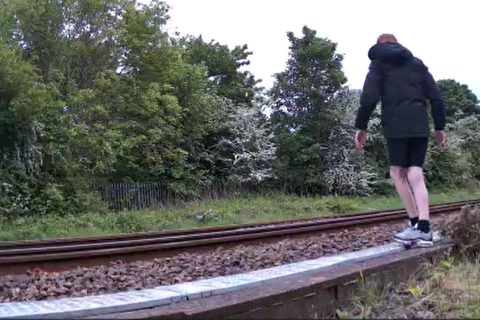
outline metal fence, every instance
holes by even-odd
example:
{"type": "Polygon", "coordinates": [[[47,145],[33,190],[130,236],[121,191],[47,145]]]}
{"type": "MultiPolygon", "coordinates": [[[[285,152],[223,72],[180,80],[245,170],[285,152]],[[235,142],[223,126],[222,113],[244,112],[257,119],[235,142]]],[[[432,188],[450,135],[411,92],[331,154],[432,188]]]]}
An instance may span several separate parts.
{"type": "Polygon", "coordinates": [[[197,197],[181,195],[170,190],[163,185],[155,182],[135,183],[120,182],[106,185],[98,184],[94,184],[94,188],[99,192],[103,200],[107,202],[110,208],[115,211],[124,210],[157,208],[183,201],[198,199],[219,199],[248,194],[255,192],[256,193],[262,192],[258,186],[247,183],[230,184],[220,183],[213,183],[203,189],[197,197]]]}
{"type": "Polygon", "coordinates": [[[159,207],[169,203],[172,196],[170,191],[159,183],[150,182],[146,183],[115,183],[105,186],[94,186],[100,193],[102,199],[108,203],[110,208],[115,211],[127,209],[129,210],[134,209],[143,209],[159,207]]]}

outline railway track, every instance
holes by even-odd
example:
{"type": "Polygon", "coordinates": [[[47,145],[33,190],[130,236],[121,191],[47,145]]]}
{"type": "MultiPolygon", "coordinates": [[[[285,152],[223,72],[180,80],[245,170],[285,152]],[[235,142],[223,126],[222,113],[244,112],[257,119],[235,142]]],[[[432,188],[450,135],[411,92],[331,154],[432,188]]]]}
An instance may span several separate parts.
{"type": "MultiPolygon", "coordinates": [[[[0,242],[0,274],[16,274],[37,268],[52,271],[62,270],[72,267],[99,264],[117,260],[127,260],[147,259],[184,250],[193,250],[210,247],[214,245],[237,243],[247,241],[255,241],[322,231],[329,231],[337,229],[376,223],[393,221],[407,218],[405,210],[399,209],[387,210],[353,214],[342,216],[334,216],[263,223],[184,230],[178,230],[166,232],[153,232],[100,237],[60,239],[33,241],[0,242]]],[[[464,205],[479,203],[479,199],[477,200],[456,202],[432,206],[431,211],[432,215],[459,211],[464,205]]]]}

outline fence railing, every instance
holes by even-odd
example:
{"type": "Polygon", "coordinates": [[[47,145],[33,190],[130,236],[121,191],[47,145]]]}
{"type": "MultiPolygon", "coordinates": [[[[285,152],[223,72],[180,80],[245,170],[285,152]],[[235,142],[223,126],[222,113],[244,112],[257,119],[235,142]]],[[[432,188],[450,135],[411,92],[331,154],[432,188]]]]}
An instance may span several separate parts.
{"type": "Polygon", "coordinates": [[[177,202],[198,199],[219,199],[248,194],[253,192],[260,193],[262,190],[256,185],[245,183],[232,184],[218,183],[213,183],[203,189],[201,193],[196,197],[190,197],[173,192],[160,183],[153,182],[137,183],[131,183],[121,182],[104,185],[94,184],[94,189],[98,191],[103,200],[108,203],[110,209],[117,211],[121,210],[144,209],[156,208],[177,203],[177,202]]]}
{"type": "Polygon", "coordinates": [[[269,192],[292,193],[303,196],[319,194],[323,191],[316,186],[307,184],[289,185],[283,182],[271,180],[258,183],[248,182],[228,183],[220,182],[212,183],[205,187],[195,196],[188,196],[174,192],[160,183],[154,182],[133,183],[123,182],[108,184],[95,182],[92,187],[99,192],[103,200],[108,203],[110,209],[115,211],[136,209],[140,210],[161,207],[192,200],[221,199],[248,195],[253,194],[261,195],[269,192]]]}
{"type": "Polygon", "coordinates": [[[96,190],[98,190],[103,200],[107,202],[110,208],[115,211],[127,209],[129,210],[134,209],[145,209],[159,207],[169,203],[172,196],[170,191],[159,183],[114,183],[106,186],[95,186],[96,190]]]}

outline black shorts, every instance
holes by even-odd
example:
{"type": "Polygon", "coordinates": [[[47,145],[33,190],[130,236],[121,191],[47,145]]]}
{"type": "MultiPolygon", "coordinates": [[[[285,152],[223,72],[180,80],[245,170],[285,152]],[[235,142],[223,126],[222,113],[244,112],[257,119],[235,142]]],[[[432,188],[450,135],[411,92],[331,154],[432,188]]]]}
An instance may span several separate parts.
{"type": "Polygon", "coordinates": [[[413,166],[422,167],[424,163],[428,146],[428,138],[424,137],[419,138],[391,138],[387,139],[387,142],[389,154],[389,159],[391,166],[409,167],[413,166]]]}

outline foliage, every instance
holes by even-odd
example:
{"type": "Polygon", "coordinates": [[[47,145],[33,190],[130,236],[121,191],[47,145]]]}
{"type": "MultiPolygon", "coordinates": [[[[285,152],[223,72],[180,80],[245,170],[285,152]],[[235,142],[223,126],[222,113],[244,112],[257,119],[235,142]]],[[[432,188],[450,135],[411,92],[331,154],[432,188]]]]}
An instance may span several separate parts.
{"type": "Polygon", "coordinates": [[[480,273],[479,262],[480,236],[480,207],[476,205],[470,205],[463,208],[458,215],[449,216],[441,222],[439,228],[442,234],[455,242],[457,249],[453,251],[455,255],[448,254],[434,263],[426,262],[412,275],[408,281],[393,286],[389,283],[380,283],[372,279],[364,282],[350,299],[351,304],[343,307],[336,314],[341,318],[373,318],[468,318],[477,318],[480,314],[479,304],[480,300],[480,273]]]}
{"type": "Polygon", "coordinates": [[[324,174],[328,193],[336,195],[357,195],[361,196],[370,195],[376,178],[376,174],[373,169],[368,163],[365,155],[355,149],[352,137],[355,135],[354,125],[353,127],[355,111],[358,106],[359,97],[358,92],[354,92],[345,91],[340,94],[335,105],[341,118],[341,123],[333,128],[327,141],[325,148],[325,170],[324,174]]]}
{"type": "Polygon", "coordinates": [[[368,195],[372,193],[371,186],[375,176],[367,166],[363,155],[354,148],[352,140],[353,130],[338,126],[333,129],[326,146],[325,165],[324,179],[327,186],[327,193],[337,195],[368,195]]]}
{"type": "MultiPolygon", "coordinates": [[[[388,163],[377,110],[370,124],[369,142],[365,155],[353,149],[353,118],[356,112],[359,92],[348,90],[342,67],[343,56],[337,52],[336,42],[318,36],[315,30],[304,27],[300,38],[289,32],[290,54],[285,70],[276,74],[274,87],[266,94],[248,68],[252,54],[247,45],[228,46],[214,41],[206,42],[202,37],[174,35],[168,32],[170,6],[158,0],[144,4],[133,0],[0,0],[0,202],[0,216],[9,217],[55,213],[65,215],[106,209],[91,186],[120,182],[157,182],[181,199],[200,198],[203,190],[215,185],[242,184],[255,189],[264,185],[299,194],[366,195],[388,193],[392,188],[384,177],[388,163]],[[273,112],[270,118],[264,116],[265,109],[273,112]]],[[[433,186],[459,186],[480,178],[480,145],[478,100],[467,87],[452,80],[441,80],[440,84],[451,120],[449,125],[450,149],[443,154],[431,148],[426,170],[429,181],[433,186]]],[[[142,220],[135,216],[138,226],[125,226],[125,230],[141,230],[142,220]]]]}
{"type": "Polygon", "coordinates": [[[227,46],[214,41],[206,43],[201,36],[197,38],[191,36],[181,40],[185,48],[185,58],[188,63],[204,65],[207,69],[208,74],[212,87],[216,89],[219,94],[229,99],[235,104],[240,105],[244,104],[250,107],[254,104],[255,94],[260,90],[256,86],[258,82],[250,72],[239,70],[250,64],[248,57],[253,53],[248,50],[247,45],[237,46],[231,51],[227,46]]]}
{"type": "Polygon", "coordinates": [[[199,195],[203,187],[215,181],[227,181],[231,179],[256,179],[260,175],[268,175],[273,149],[262,150],[268,128],[261,128],[256,116],[245,116],[260,128],[257,135],[254,127],[246,128],[234,124],[235,117],[240,116],[244,106],[257,110],[258,82],[250,72],[241,69],[248,65],[250,52],[245,44],[231,49],[216,42],[206,43],[201,38],[189,37],[177,40],[166,32],[169,7],[163,2],[155,0],[146,5],[129,0],[33,0],[6,1],[0,16],[0,95],[1,175],[5,188],[1,196],[2,212],[10,214],[80,212],[83,204],[77,200],[96,196],[90,191],[92,182],[143,181],[160,182],[179,196],[193,197],[199,195]],[[229,139],[236,145],[227,158],[230,164],[222,167],[218,143],[229,139]]]}
{"type": "Polygon", "coordinates": [[[337,311],[337,317],[343,319],[376,319],[380,318],[411,319],[437,319],[478,318],[480,314],[479,304],[480,300],[479,292],[480,284],[479,260],[457,259],[450,257],[446,257],[435,263],[426,263],[406,281],[395,285],[384,283],[371,279],[361,286],[354,296],[337,311]]]}
{"type": "Polygon", "coordinates": [[[470,91],[466,85],[462,85],[453,80],[440,80],[438,84],[446,105],[448,122],[446,130],[448,138],[447,148],[444,152],[440,152],[434,144],[434,138],[431,139],[430,146],[427,156],[428,161],[425,168],[427,177],[430,184],[435,187],[450,188],[454,186],[461,186],[479,179],[480,151],[480,115],[477,97],[470,91]]]}
{"type": "Polygon", "coordinates": [[[453,240],[454,240],[458,247],[460,253],[470,259],[478,257],[480,246],[480,206],[476,205],[463,207],[459,215],[453,217],[448,219],[442,224],[441,229],[444,234],[453,240]]]}
{"type": "Polygon", "coordinates": [[[228,125],[231,131],[232,140],[223,140],[223,144],[230,145],[233,152],[232,175],[232,179],[241,182],[248,182],[254,184],[273,178],[272,171],[272,164],[275,158],[275,146],[273,142],[273,134],[269,129],[268,122],[263,115],[260,110],[253,108],[240,108],[233,114],[233,118],[228,125]]]}
{"type": "MultiPolygon", "coordinates": [[[[262,196],[254,195],[225,199],[194,201],[173,206],[141,211],[135,210],[115,212],[83,209],[80,213],[69,212],[64,215],[32,215],[12,216],[8,217],[0,215],[0,241],[12,240],[94,236],[131,232],[168,230],[249,223],[279,221],[300,218],[313,218],[335,214],[346,214],[350,213],[385,209],[398,208],[402,206],[398,196],[344,197],[300,197],[293,195],[287,195],[278,192],[262,196]]],[[[480,191],[470,192],[466,190],[458,190],[447,193],[431,193],[431,204],[438,204],[450,201],[459,201],[480,198],[480,191]]],[[[93,198],[82,198],[82,202],[92,202],[93,198]]]]}
{"type": "Polygon", "coordinates": [[[325,154],[324,149],[332,130],[340,121],[340,117],[335,107],[335,98],[346,81],[342,68],[343,55],[336,53],[336,44],[327,39],[317,37],[314,30],[304,27],[302,32],[304,37],[298,38],[291,32],[287,34],[290,44],[290,54],[285,71],[275,75],[276,80],[271,91],[273,113],[272,120],[275,127],[277,150],[276,174],[283,183],[293,190],[300,193],[310,193],[325,192],[327,188],[324,174],[325,168],[325,154]]]}
{"type": "Polygon", "coordinates": [[[448,119],[456,120],[459,118],[469,116],[474,114],[479,115],[480,111],[479,101],[473,92],[465,84],[461,84],[453,79],[447,79],[445,80],[439,80],[438,85],[445,103],[447,115],[448,119]]]}

